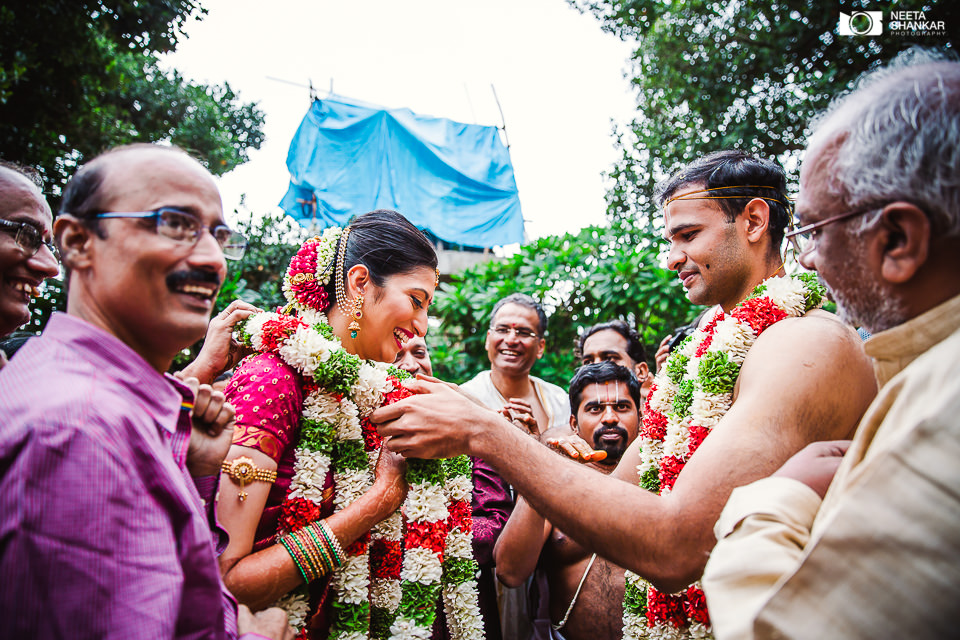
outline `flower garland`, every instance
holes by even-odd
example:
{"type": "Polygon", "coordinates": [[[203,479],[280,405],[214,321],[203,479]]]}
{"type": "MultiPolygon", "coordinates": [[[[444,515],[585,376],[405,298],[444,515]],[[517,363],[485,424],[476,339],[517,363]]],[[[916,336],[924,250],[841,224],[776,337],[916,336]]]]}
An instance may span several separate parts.
{"type": "MultiPolygon", "coordinates": [[[[703,327],[698,329],[673,352],[651,388],[644,411],[640,446],[639,485],[662,496],[670,493],[681,470],[709,433],[720,421],[732,405],[734,386],[747,353],[762,332],[786,317],[798,317],[821,305],[825,291],[813,274],[805,273],[797,276],[769,278],[755,288],[751,295],[728,314],[718,311],[703,327]]],[[[670,639],[711,637],[710,622],[702,589],[698,582],[677,594],[663,594],[635,573],[627,571],[624,601],[624,638],[651,638],[670,639]]]]}
{"type": "MultiPolygon", "coordinates": [[[[330,306],[324,286],[329,283],[340,228],[328,228],[323,235],[306,241],[292,260],[283,285],[285,295],[299,316],[263,312],[250,317],[238,331],[241,341],[259,352],[272,352],[303,375],[305,381],[300,439],[295,456],[294,475],[282,508],[277,537],[295,531],[318,519],[327,473],[334,472],[334,510],[344,509],[372,486],[382,440],[368,417],[375,409],[411,395],[399,382],[409,375],[392,366],[361,359],[345,351],[320,310],[330,306]]],[[[333,574],[331,585],[334,594],[330,637],[344,640],[430,638],[441,592],[452,639],[482,638],[483,627],[479,612],[477,579],[480,570],[472,555],[472,463],[468,456],[446,460],[408,460],[408,494],[402,508],[347,547],[344,564],[333,574]]],[[[304,639],[309,609],[307,585],[303,585],[276,603],[287,611],[290,622],[304,639]]]]}

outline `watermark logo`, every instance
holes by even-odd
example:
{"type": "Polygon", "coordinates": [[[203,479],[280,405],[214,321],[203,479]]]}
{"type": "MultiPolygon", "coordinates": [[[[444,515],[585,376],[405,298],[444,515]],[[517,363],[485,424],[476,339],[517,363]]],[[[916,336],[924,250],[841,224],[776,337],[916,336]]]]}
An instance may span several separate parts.
{"type": "Polygon", "coordinates": [[[932,15],[928,16],[925,11],[895,11],[890,14],[888,26],[891,35],[918,36],[941,36],[946,35],[945,21],[934,19],[932,15]]]}
{"type": "Polygon", "coordinates": [[[849,14],[840,11],[840,18],[838,26],[838,34],[842,36],[872,36],[881,35],[883,31],[883,15],[881,11],[855,11],[849,14]]]}

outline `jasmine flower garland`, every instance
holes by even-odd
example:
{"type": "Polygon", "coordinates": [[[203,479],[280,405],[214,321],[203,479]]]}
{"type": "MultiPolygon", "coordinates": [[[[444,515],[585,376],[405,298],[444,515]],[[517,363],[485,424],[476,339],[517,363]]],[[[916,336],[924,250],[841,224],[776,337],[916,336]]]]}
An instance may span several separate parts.
{"type": "MultiPolygon", "coordinates": [[[[409,459],[407,477],[410,489],[401,511],[396,512],[346,548],[345,564],[333,573],[331,585],[334,593],[331,638],[349,640],[372,638],[429,638],[441,592],[452,639],[483,638],[477,588],[478,567],[472,556],[472,523],[470,511],[472,463],[467,456],[447,461],[409,459]]],[[[264,312],[250,317],[238,330],[241,341],[260,352],[273,352],[304,376],[304,401],[293,478],[282,508],[277,538],[319,519],[323,487],[328,473],[333,472],[335,511],[345,508],[372,487],[382,440],[367,417],[377,408],[411,395],[399,382],[409,375],[390,365],[362,360],[344,350],[323,315],[305,306],[317,302],[323,291],[309,286],[321,281],[317,267],[310,257],[334,246],[339,230],[297,254],[292,261],[285,288],[300,317],[264,312]],[[300,273],[312,274],[314,278],[297,278],[300,273]]],[[[310,609],[306,584],[278,601],[301,636],[310,609]]]]}
{"type": "MultiPolygon", "coordinates": [[[[718,310],[704,327],[697,330],[674,350],[651,388],[644,411],[638,471],[640,487],[662,495],[668,495],[685,464],[732,405],[734,386],[747,353],[762,332],[784,318],[801,316],[822,304],[824,290],[813,274],[805,273],[798,276],[768,279],[756,287],[750,296],[728,314],[718,310]]],[[[649,638],[670,639],[712,637],[709,618],[699,582],[676,594],[663,594],[635,573],[627,571],[623,618],[625,639],[649,638]]]]}

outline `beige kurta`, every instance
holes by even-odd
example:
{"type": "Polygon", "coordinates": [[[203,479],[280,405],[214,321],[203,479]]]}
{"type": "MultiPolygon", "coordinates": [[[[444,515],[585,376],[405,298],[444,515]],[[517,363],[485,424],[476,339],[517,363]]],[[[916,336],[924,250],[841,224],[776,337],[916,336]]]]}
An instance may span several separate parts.
{"type": "Polygon", "coordinates": [[[960,636],[960,296],[902,325],[872,337],[864,346],[874,361],[881,390],[861,421],[852,444],[822,504],[815,492],[795,480],[768,478],[734,490],[715,528],[718,540],[702,579],[717,639],[740,638],[943,638],[960,636]]]}

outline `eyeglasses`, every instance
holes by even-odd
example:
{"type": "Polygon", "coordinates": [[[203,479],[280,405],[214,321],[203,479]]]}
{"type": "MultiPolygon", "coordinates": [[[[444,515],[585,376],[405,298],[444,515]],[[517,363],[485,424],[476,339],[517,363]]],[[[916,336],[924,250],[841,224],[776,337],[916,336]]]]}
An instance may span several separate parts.
{"type": "MultiPolygon", "coordinates": [[[[96,214],[94,218],[128,218],[155,219],[157,233],[172,240],[189,244],[196,244],[205,229],[200,219],[193,215],[174,208],[164,207],[153,211],[139,212],[111,212],[96,214]]],[[[218,243],[226,259],[238,260],[243,257],[247,244],[246,237],[224,225],[209,226],[210,233],[218,243]]]]}
{"type": "Polygon", "coordinates": [[[885,205],[872,205],[869,207],[847,212],[796,229],[785,234],[784,237],[792,243],[799,254],[803,254],[811,250],[815,247],[817,238],[816,232],[822,228],[829,225],[863,215],[869,213],[881,210],[885,205]]]}
{"type": "Polygon", "coordinates": [[[517,338],[527,340],[537,338],[538,334],[532,330],[522,327],[514,327],[503,325],[497,325],[491,329],[495,334],[501,337],[505,337],[509,336],[511,332],[515,334],[517,338]]]}
{"type": "Polygon", "coordinates": [[[0,219],[0,230],[13,235],[16,243],[21,250],[29,257],[36,255],[41,246],[46,246],[57,261],[60,262],[60,255],[58,250],[54,244],[43,240],[41,232],[34,224],[27,222],[16,222],[3,219],[0,219]]]}

